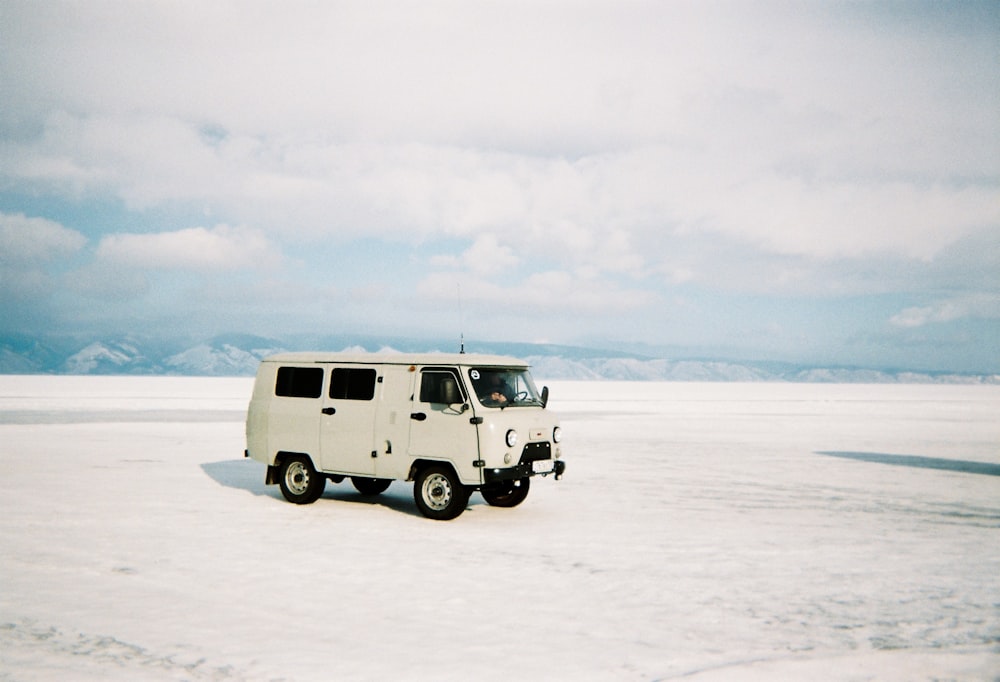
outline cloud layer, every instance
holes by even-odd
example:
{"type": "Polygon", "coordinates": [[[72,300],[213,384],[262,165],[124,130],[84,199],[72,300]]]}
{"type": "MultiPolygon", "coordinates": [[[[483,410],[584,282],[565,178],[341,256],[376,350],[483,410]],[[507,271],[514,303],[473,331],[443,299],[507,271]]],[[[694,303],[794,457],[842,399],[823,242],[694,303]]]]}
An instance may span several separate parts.
{"type": "Polygon", "coordinates": [[[169,290],[221,291],[220,273],[246,285],[263,277],[292,298],[317,290],[336,291],[344,325],[362,325],[356,305],[400,319],[399,326],[434,326],[432,318],[406,321],[408,312],[452,305],[458,282],[469,305],[509,311],[505,333],[567,340],[613,339],[625,319],[652,344],[692,340],[734,348],[746,337],[765,349],[774,333],[815,345],[824,327],[841,327],[842,342],[969,320],[995,321],[1000,267],[996,245],[1000,240],[1000,46],[1000,12],[989,2],[939,8],[923,4],[569,3],[250,3],[93,5],[7,2],[0,9],[0,84],[6,100],[0,115],[0,187],[7,240],[22,272],[30,248],[78,269],[92,293],[132,281],[137,296],[154,296],[171,317],[169,290]],[[871,303],[803,332],[806,315],[784,320],[794,301],[817,300],[815,311],[842,297],[867,297],[871,303]],[[747,297],[767,297],[768,333],[727,325],[720,310],[740,305],[747,297]]]}
{"type": "Polygon", "coordinates": [[[97,259],[141,269],[171,269],[220,271],[258,267],[270,261],[276,260],[276,249],[257,231],[220,225],[210,229],[200,227],[150,234],[138,234],[118,233],[105,236],[97,247],[96,253],[97,259]]]}

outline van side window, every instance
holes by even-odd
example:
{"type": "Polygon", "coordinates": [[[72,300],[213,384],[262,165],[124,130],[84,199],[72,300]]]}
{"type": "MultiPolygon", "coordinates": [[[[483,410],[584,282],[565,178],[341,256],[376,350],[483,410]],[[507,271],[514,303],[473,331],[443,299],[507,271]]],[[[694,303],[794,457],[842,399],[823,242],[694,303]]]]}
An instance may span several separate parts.
{"type": "Polygon", "coordinates": [[[461,386],[455,373],[447,370],[422,371],[419,400],[426,403],[453,404],[465,402],[461,386]]]}
{"type": "Polygon", "coordinates": [[[335,368],[332,373],[329,395],[330,399],[365,400],[372,400],[374,396],[376,380],[376,370],[368,368],[335,368]]]}
{"type": "Polygon", "coordinates": [[[323,373],[323,368],[301,367],[278,367],[275,391],[275,395],[287,397],[310,398],[318,398],[322,395],[323,373]]]}

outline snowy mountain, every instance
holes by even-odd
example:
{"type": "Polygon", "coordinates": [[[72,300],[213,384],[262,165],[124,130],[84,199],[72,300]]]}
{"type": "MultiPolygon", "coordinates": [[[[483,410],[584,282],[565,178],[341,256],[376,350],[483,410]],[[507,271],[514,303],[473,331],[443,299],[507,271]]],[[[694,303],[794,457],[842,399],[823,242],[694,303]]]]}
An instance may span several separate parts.
{"type": "Polygon", "coordinates": [[[33,359],[28,355],[17,352],[9,348],[0,348],[0,373],[13,374],[34,374],[44,370],[42,364],[33,359]]]}
{"type": "Polygon", "coordinates": [[[858,368],[809,368],[793,367],[777,370],[753,364],[711,360],[679,360],[628,358],[596,358],[575,360],[557,356],[527,356],[535,376],[546,379],[643,381],[718,382],[754,382],[775,381],[805,383],[901,383],[1000,384],[1000,375],[959,374],[949,373],[925,373],[910,371],[889,371],[858,368]]]}
{"type": "Polygon", "coordinates": [[[690,360],[672,361],[664,359],[622,358],[588,358],[575,360],[558,356],[528,356],[527,360],[531,363],[535,374],[546,378],[588,380],[602,379],[625,381],[768,381],[776,378],[773,374],[741,364],[718,361],[690,360]]]}
{"type": "Polygon", "coordinates": [[[201,344],[166,358],[164,364],[169,373],[200,376],[220,376],[251,375],[255,373],[261,358],[271,353],[271,349],[264,351],[246,351],[229,344],[224,344],[220,347],[215,347],[205,344],[201,344]]]}
{"type": "MultiPolygon", "coordinates": [[[[35,339],[20,337],[0,338],[0,374],[156,374],[202,376],[252,376],[261,358],[281,351],[320,350],[384,351],[390,348],[408,353],[450,349],[452,344],[438,340],[374,339],[346,336],[314,336],[279,339],[245,335],[229,335],[205,339],[145,339],[133,336],[116,339],[35,339]]],[[[546,344],[469,342],[467,351],[509,355],[528,359],[538,380],[692,381],[713,382],[750,382],[773,381],[811,383],[979,383],[1000,384],[1000,374],[963,374],[863,368],[816,367],[697,358],[666,359],[622,352],[546,344]]]]}
{"type": "Polygon", "coordinates": [[[114,342],[110,343],[94,342],[67,358],[63,364],[63,372],[70,374],[148,374],[157,373],[158,367],[153,363],[134,345],[128,342],[114,342]]]}

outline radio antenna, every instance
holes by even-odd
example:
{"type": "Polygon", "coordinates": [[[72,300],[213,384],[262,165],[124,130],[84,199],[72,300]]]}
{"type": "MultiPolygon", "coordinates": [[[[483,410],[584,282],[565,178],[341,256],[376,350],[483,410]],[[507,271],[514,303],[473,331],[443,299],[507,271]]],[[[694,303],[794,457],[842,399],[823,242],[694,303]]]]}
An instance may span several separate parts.
{"type": "Polygon", "coordinates": [[[460,317],[460,354],[465,354],[464,343],[464,318],[462,305],[461,286],[459,282],[458,287],[459,317],[460,317]]]}

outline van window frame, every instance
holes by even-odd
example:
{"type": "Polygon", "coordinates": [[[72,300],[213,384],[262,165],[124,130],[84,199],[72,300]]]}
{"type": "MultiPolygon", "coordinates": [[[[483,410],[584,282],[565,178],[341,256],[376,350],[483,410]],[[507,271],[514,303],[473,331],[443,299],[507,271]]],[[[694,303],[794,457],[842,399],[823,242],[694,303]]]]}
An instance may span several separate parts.
{"type": "Polygon", "coordinates": [[[491,366],[469,366],[468,371],[473,391],[480,405],[484,407],[500,409],[528,407],[543,407],[540,394],[535,383],[529,367],[491,366]],[[492,392],[490,384],[493,377],[499,377],[508,390],[502,392],[507,399],[502,402],[497,402],[487,398],[492,392]],[[526,397],[520,401],[516,399],[522,392],[526,397]]]}
{"type": "Polygon", "coordinates": [[[421,368],[420,373],[420,383],[419,392],[417,396],[418,402],[432,405],[463,404],[468,402],[468,393],[462,379],[461,373],[456,367],[440,366],[431,366],[421,368]],[[424,400],[425,382],[425,375],[431,373],[450,374],[456,382],[459,391],[460,403],[447,403],[434,401],[424,400]]]}
{"type": "Polygon", "coordinates": [[[378,373],[376,369],[371,367],[352,367],[336,366],[331,368],[331,376],[327,396],[332,400],[372,401],[375,397],[376,387],[378,379],[378,373]],[[338,378],[346,375],[345,382],[340,382],[338,378]],[[334,395],[336,389],[338,394],[334,395]],[[370,384],[368,380],[370,375],[370,384]]]}
{"type": "Polygon", "coordinates": [[[322,396],[325,373],[323,367],[310,366],[282,365],[277,368],[275,377],[274,396],[302,399],[317,399],[322,396]]]}

